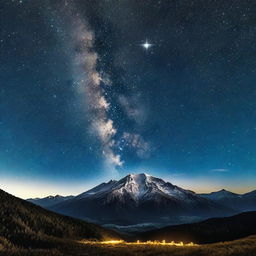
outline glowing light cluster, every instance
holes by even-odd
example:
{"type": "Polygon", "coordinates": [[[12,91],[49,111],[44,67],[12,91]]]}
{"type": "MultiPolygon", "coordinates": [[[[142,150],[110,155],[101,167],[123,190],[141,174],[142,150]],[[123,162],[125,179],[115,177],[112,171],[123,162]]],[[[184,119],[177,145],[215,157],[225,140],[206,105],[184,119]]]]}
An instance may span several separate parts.
{"type": "Polygon", "coordinates": [[[161,241],[149,241],[143,242],[139,240],[138,240],[135,242],[127,242],[123,240],[111,240],[107,241],[96,242],[92,241],[86,241],[82,243],[91,244],[99,244],[99,245],[103,244],[116,245],[114,244],[131,245],[155,245],[172,246],[180,246],[178,247],[187,246],[197,246],[197,244],[192,243],[194,242],[187,243],[183,243],[182,241],[177,243],[177,242],[172,241],[170,242],[166,242],[165,240],[161,241]]]}
{"type": "Polygon", "coordinates": [[[136,243],[131,243],[133,244],[137,244],[152,245],[159,245],[174,246],[195,246],[197,245],[192,242],[188,243],[183,243],[182,241],[177,243],[177,242],[172,241],[170,242],[166,242],[165,240],[159,241],[150,241],[142,242],[138,240],[136,243]]]}
{"type": "Polygon", "coordinates": [[[125,243],[125,241],[121,240],[111,240],[109,241],[105,241],[99,242],[97,243],[106,244],[118,244],[125,243]]]}

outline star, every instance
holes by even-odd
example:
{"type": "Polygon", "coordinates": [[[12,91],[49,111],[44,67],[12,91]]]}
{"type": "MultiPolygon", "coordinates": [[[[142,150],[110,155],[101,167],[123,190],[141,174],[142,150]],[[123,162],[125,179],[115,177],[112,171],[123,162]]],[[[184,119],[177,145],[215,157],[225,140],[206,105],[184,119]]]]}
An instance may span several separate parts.
{"type": "Polygon", "coordinates": [[[154,45],[152,44],[150,44],[146,39],[145,43],[142,44],[143,47],[147,50],[154,45]]]}

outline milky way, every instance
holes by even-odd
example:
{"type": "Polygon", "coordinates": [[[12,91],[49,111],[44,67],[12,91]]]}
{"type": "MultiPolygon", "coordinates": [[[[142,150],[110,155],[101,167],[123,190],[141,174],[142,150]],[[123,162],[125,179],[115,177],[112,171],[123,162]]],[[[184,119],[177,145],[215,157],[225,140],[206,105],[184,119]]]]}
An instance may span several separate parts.
{"type": "Polygon", "coordinates": [[[113,121],[108,116],[108,110],[111,106],[104,96],[104,86],[108,86],[97,69],[98,54],[93,50],[94,38],[94,33],[89,28],[85,21],[78,14],[74,16],[70,15],[66,17],[71,22],[70,29],[71,34],[70,39],[73,47],[74,53],[71,60],[72,60],[73,77],[75,82],[80,93],[83,93],[85,102],[89,107],[89,113],[91,124],[90,128],[92,132],[96,134],[100,140],[102,144],[101,150],[107,161],[116,166],[122,166],[123,163],[119,154],[115,153],[113,149],[115,145],[114,137],[116,133],[116,129],[114,126],[113,121]]]}
{"type": "Polygon", "coordinates": [[[117,86],[109,80],[105,78],[107,75],[104,70],[98,69],[97,65],[100,58],[94,47],[95,37],[94,33],[88,24],[85,18],[83,18],[74,5],[70,5],[66,3],[62,11],[62,19],[66,20],[64,29],[70,35],[66,40],[66,47],[71,49],[70,59],[73,79],[77,89],[78,94],[82,96],[88,110],[87,114],[91,123],[88,131],[97,136],[101,143],[100,151],[106,162],[114,167],[121,167],[125,164],[122,158],[122,152],[127,149],[134,149],[138,158],[148,158],[152,149],[150,144],[144,140],[140,134],[124,130],[118,131],[114,122],[109,115],[109,111],[114,108],[119,104],[130,120],[137,124],[143,124],[145,117],[145,111],[143,110],[138,98],[134,96],[127,96],[120,94],[116,94],[117,103],[112,103],[108,101],[106,96],[113,86],[117,86]]]}
{"type": "Polygon", "coordinates": [[[97,183],[133,172],[144,172],[170,180],[178,185],[196,190],[200,186],[200,191],[226,188],[244,193],[255,187],[256,171],[256,118],[255,83],[256,25],[255,21],[256,5],[254,1],[242,1],[182,0],[178,1],[156,0],[141,1],[133,0],[82,0],[70,1],[32,0],[2,0],[0,10],[1,22],[0,45],[0,180],[22,179],[57,184],[66,188],[67,183],[80,184],[97,183]]]}

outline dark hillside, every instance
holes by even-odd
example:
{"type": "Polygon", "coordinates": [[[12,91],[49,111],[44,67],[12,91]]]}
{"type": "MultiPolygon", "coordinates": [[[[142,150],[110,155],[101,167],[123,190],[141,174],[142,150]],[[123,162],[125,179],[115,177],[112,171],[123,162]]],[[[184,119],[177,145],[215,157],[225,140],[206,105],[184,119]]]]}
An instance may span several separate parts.
{"type": "Polygon", "coordinates": [[[223,241],[229,241],[237,239],[256,234],[256,212],[254,211],[252,212],[247,212],[236,215],[229,217],[208,219],[208,220],[196,223],[179,225],[166,227],[159,229],[146,232],[140,234],[138,239],[145,240],[160,240],[175,241],[192,242],[202,244],[207,243],[211,243],[223,241]]]}
{"type": "Polygon", "coordinates": [[[51,212],[26,201],[15,197],[1,190],[0,191],[0,245],[7,247],[12,245],[27,248],[51,248],[54,239],[58,239],[61,238],[75,240],[80,239],[101,240],[119,238],[119,236],[114,232],[93,224],[51,212]]]}

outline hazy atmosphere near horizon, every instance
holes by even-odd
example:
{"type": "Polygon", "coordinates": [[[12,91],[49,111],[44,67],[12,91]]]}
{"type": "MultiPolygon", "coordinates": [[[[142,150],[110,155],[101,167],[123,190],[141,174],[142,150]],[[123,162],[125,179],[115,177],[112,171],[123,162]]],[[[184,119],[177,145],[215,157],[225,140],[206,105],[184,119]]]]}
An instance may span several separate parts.
{"type": "Polygon", "coordinates": [[[240,1],[186,0],[182,1],[152,0],[143,1],[127,0],[106,1],[102,0],[53,1],[49,0],[1,0],[0,5],[0,188],[21,198],[40,197],[57,194],[66,195],[77,195],[98,184],[113,179],[118,180],[130,173],[147,173],[196,192],[208,192],[225,189],[238,193],[244,193],[255,189],[256,173],[256,28],[256,1],[240,1]]]}

